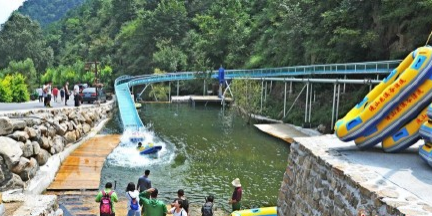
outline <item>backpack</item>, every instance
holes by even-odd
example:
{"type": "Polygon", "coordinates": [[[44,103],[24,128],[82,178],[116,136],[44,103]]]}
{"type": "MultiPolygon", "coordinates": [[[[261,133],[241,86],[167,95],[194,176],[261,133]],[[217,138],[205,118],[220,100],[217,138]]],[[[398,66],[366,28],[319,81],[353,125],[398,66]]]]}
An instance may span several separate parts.
{"type": "Polygon", "coordinates": [[[114,191],[110,191],[108,194],[104,191],[102,191],[102,197],[100,203],[100,214],[101,216],[110,215],[113,213],[112,209],[111,196],[114,191]]]}
{"type": "Polygon", "coordinates": [[[202,216],[213,216],[213,203],[211,202],[207,202],[203,205],[202,210],[202,216]]]}
{"type": "Polygon", "coordinates": [[[129,193],[128,191],[128,194],[131,199],[130,202],[130,206],[131,210],[137,211],[138,209],[139,211],[139,204],[136,199],[137,198],[132,198],[129,193]]]}

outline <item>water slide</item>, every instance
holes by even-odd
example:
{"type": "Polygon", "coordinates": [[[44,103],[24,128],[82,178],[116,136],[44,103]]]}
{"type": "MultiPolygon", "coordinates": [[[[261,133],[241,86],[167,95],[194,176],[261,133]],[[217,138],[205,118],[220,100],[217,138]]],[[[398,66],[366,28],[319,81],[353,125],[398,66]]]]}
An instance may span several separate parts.
{"type": "Polygon", "coordinates": [[[432,107],[427,108],[432,102],[432,47],[426,46],[417,49],[411,53],[378,85],[366,95],[364,99],[348,112],[346,116],[336,122],[335,131],[337,137],[343,141],[350,141],[354,140],[355,144],[361,149],[367,149],[381,143],[385,152],[398,152],[403,150],[415,143],[423,136],[426,144],[420,148],[419,154],[428,164],[432,165],[432,119],[432,107]]]}

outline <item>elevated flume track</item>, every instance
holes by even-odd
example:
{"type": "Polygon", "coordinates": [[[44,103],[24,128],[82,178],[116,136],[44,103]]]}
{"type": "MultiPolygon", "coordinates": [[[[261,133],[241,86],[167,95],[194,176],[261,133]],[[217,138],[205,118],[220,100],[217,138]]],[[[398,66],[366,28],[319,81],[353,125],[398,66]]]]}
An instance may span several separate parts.
{"type": "MultiPolygon", "coordinates": [[[[293,77],[301,77],[320,76],[324,77],[314,82],[332,82],[333,79],[325,78],[325,75],[339,75],[343,76],[357,74],[378,74],[388,74],[400,64],[400,60],[387,61],[369,62],[357,63],[335,64],[315,65],[288,67],[245,70],[225,70],[225,79],[257,79],[261,78],[267,80],[275,79],[281,81],[284,76],[286,81],[303,81],[308,82],[309,79],[301,79],[293,77]],[[278,77],[280,78],[271,78],[273,77],[278,77]]],[[[145,85],[155,83],[189,80],[197,79],[197,72],[180,72],[178,73],[170,73],[158,75],[124,76],[118,77],[115,81],[115,93],[124,130],[139,130],[144,127],[136,109],[131,95],[130,88],[134,86],[145,85]]],[[[213,71],[210,75],[212,79],[218,77],[217,71],[213,71]]],[[[367,82],[363,80],[353,80],[354,83],[367,82]]]]}

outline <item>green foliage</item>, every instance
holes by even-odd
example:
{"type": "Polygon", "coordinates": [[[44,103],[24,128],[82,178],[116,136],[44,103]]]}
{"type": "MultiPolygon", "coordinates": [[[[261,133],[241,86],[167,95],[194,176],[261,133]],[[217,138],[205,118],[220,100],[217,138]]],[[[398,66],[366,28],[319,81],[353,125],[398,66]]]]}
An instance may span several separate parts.
{"type": "Polygon", "coordinates": [[[7,75],[3,78],[5,79],[0,80],[0,102],[4,102],[9,103],[13,101],[12,91],[11,87],[12,75],[7,75]]]}
{"type": "Polygon", "coordinates": [[[11,81],[11,86],[12,92],[13,102],[25,102],[29,100],[30,99],[30,95],[28,90],[27,87],[25,80],[26,79],[22,74],[16,73],[13,77],[11,81]]]}
{"type": "MultiPolygon", "coordinates": [[[[148,94],[149,97],[154,97],[156,101],[157,100],[167,101],[169,99],[168,97],[169,91],[169,87],[162,83],[163,84],[153,84],[151,87],[151,89],[148,94]]],[[[156,68],[154,72],[155,75],[159,75],[167,73],[163,71],[157,68],[156,68]]]]}
{"type": "Polygon", "coordinates": [[[6,75],[4,79],[0,81],[0,102],[4,102],[8,103],[13,102],[25,102],[29,100],[30,98],[29,91],[27,90],[27,86],[25,81],[26,79],[22,74],[16,73],[14,74],[10,74],[6,75]]]}
{"type": "Polygon", "coordinates": [[[244,80],[233,80],[231,87],[233,90],[234,98],[236,102],[236,106],[237,105],[245,111],[249,116],[249,121],[250,119],[250,114],[256,114],[261,113],[261,83],[253,80],[249,80],[248,79],[244,80]]]}
{"type": "Polygon", "coordinates": [[[6,75],[8,74],[12,74],[19,73],[26,77],[26,84],[29,88],[29,92],[30,91],[34,90],[37,86],[38,85],[37,78],[37,73],[32,60],[28,58],[26,60],[17,62],[13,61],[9,62],[9,63],[8,67],[3,70],[2,73],[6,75]]]}
{"type": "Polygon", "coordinates": [[[157,67],[165,71],[178,71],[182,69],[182,68],[186,68],[187,60],[187,56],[178,48],[172,45],[171,46],[171,41],[160,41],[157,45],[158,51],[153,54],[153,61],[156,67],[157,67]]]}
{"type": "Polygon", "coordinates": [[[47,46],[41,30],[38,24],[27,17],[17,13],[13,13],[5,24],[3,24],[0,33],[0,68],[4,68],[12,61],[23,61],[30,58],[33,62],[37,71],[43,71],[48,65],[52,63],[53,56],[53,52],[51,48],[47,46]]]}
{"type": "Polygon", "coordinates": [[[65,1],[61,0],[28,0],[23,3],[23,5],[19,7],[18,11],[21,13],[30,17],[34,20],[39,22],[43,27],[51,23],[61,19],[69,10],[74,8],[82,4],[85,0],[69,0],[65,1]]]}

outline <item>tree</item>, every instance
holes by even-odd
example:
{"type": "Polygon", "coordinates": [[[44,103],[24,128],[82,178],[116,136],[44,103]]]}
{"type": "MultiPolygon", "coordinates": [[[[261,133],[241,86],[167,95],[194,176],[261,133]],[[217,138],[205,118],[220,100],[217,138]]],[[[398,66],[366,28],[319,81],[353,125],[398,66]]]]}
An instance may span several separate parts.
{"type": "Polygon", "coordinates": [[[2,73],[6,75],[8,74],[12,74],[19,73],[26,77],[26,85],[28,86],[29,90],[30,91],[34,90],[38,85],[39,83],[37,77],[37,73],[32,60],[29,58],[25,59],[27,60],[21,61],[17,61],[19,62],[13,61],[9,62],[9,63],[8,67],[3,70],[2,73]]]}
{"type": "Polygon", "coordinates": [[[30,58],[34,63],[37,71],[43,71],[46,67],[52,63],[53,57],[53,52],[51,48],[47,46],[40,28],[38,24],[27,17],[17,13],[13,13],[7,22],[1,26],[0,37],[0,68],[3,68],[7,66],[10,61],[22,61],[30,58]]]}

